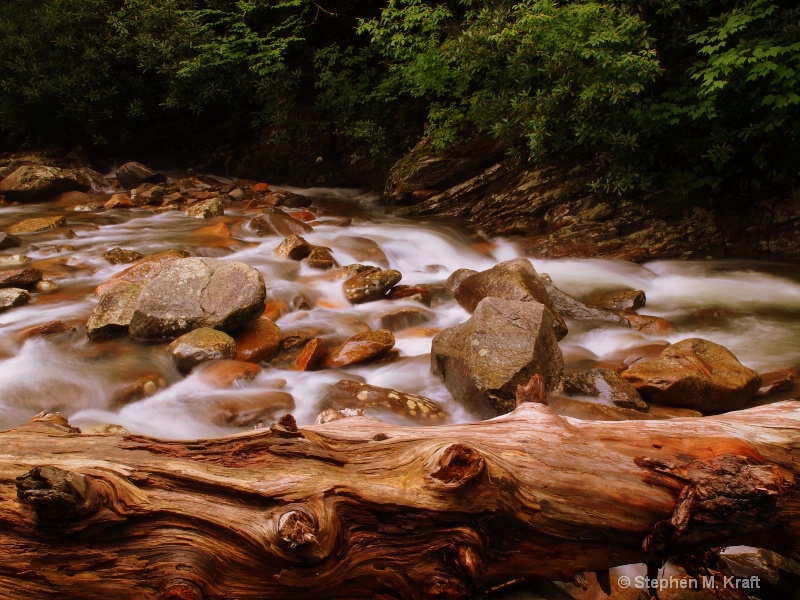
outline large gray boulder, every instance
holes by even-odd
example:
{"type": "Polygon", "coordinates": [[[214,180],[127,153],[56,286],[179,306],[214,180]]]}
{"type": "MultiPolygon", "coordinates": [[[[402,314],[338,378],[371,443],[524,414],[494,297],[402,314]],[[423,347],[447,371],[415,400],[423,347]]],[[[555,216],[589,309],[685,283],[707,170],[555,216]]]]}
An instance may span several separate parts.
{"type": "Polygon", "coordinates": [[[704,413],[739,409],[756,394],[761,384],[761,377],[754,371],[742,365],[730,351],[721,345],[699,338],[689,338],[676,343],[664,349],[657,360],[638,363],[621,374],[623,378],[634,386],[644,399],[651,402],[694,409],[704,413]]]}
{"type": "Polygon", "coordinates": [[[71,191],[88,191],[92,186],[78,170],[39,165],[25,165],[18,168],[0,182],[0,192],[7,200],[22,201],[34,201],[56,196],[61,193],[71,191]]]}
{"type": "Polygon", "coordinates": [[[480,301],[470,319],[464,323],[445,330],[432,340],[431,363],[432,371],[443,379],[454,399],[480,418],[488,418],[509,412],[514,408],[517,386],[527,383],[535,373],[542,376],[548,389],[556,389],[560,386],[564,371],[563,357],[554,332],[554,319],[552,314],[542,303],[489,297],[480,301]]]}
{"type": "Polygon", "coordinates": [[[544,283],[530,262],[524,258],[519,258],[502,262],[487,270],[470,275],[462,280],[454,290],[454,297],[465,310],[472,312],[481,300],[487,297],[494,297],[520,301],[529,301],[538,302],[546,306],[553,316],[553,326],[558,340],[562,339],[568,332],[566,324],[549,296],[544,283]]]}
{"type": "Polygon", "coordinates": [[[131,337],[146,340],[169,340],[200,327],[210,327],[226,331],[231,331],[258,317],[263,311],[266,292],[264,280],[259,271],[243,263],[221,261],[216,259],[191,257],[170,262],[143,286],[136,302],[129,330],[131,337]]]}

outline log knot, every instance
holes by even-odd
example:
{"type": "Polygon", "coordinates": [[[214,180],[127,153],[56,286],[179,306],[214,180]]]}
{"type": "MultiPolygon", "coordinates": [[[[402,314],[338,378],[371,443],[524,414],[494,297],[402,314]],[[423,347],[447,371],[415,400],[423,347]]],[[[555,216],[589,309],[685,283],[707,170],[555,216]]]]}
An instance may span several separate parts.
{"type": "Polygon", "coordinates": [[[317,542],[316,535],[316,524],[314,518],[306,512],[301,510],[293,510],[283,514],[279,519],[278,528],[278,532],[281,539],[292,550],[317,542]]]}
{"type": "Polygon", "coordinates": [[[455,443],[446,447],[441,453],[434,471],[429,475],[436,481],[448,487],[460,487],[476,480],[483,472],[485,468],[485,460],[478,451],[466,445],[459,443],[455,443]]]}
{"type": "Polygon", "coordinates": [[[19,500],[32,506],[36,513],[38,518],[45,521],[56,521],[80,518],[96,509],[86,500],[89,495],[89,485],[83,475],[55,467],[49,466],[39,466],[16,478],[17,495],[19,500]]]}
{"type": "Polygon", "coordinates": [[[678,496],[671,518],[656,523],[652,534],[645,539],[644,546],[647,551],[662,551],[682,546],[697,546],[712,538],[719,542],[729,537],[766,530],[773,526],[778,513],[778,498],[794,485],[793,481],[787,478],[777,465],[761,463],[750,457],[735,455],[721,455],[709,459],[697,460],[683,466],[665,465],[642,459],[638,464],[663,472],[672,474],[686,483],[678,496]]]}
{"type": "Polygon", "coordinates": [[[201,590],[194,583],[187,581],[179,581],[171,584],[161,593],[160,600],[204,600],[205,596],[201,590]]]}

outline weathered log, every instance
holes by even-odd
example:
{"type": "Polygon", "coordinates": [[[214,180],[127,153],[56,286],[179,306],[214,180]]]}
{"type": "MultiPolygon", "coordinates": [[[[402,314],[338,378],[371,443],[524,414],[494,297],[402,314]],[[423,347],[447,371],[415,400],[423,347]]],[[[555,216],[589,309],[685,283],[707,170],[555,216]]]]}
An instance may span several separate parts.
{"type": "Polygon", "coordinates": [[[297,429],[292,418],[266,429],[221,439],[169,442],[136,435],[83,435],[56,417],[44,415],[0,435],[0,596],[12,599],[59,599],[132,598],[174,600],[221,598],[463,598],[519,578],[558,580],[619,565],[695,554],[721,545],[748,544],[791,555],[800,544],[800,402],[785,402],[715,417],[664,421],[588,422],[559,417],[541,402],[544,391],[534,385],[519,391],[520,404],[512,413],[489,421],[426,428],[393,426],[372,418],[354,417],[297,429]]]}

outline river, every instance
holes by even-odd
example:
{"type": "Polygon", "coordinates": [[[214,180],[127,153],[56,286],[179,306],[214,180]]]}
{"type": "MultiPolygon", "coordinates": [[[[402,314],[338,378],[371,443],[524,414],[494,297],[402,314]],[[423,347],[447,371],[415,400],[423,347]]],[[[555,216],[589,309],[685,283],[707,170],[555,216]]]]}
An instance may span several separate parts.
{"type": "MultiPolygon", "coordinates": [[[[300,424],[312,423],[319,412],[319,401],[333,383],[348,378],[424,396],[443,404],[453,422],[471,420],[429,369],[431,339],[436,332],[464,321],[470,316],[448,295],[436,293],[430,310],[417,302],[400,300],[351,305],[342,293],[341,282],[325,277],[325,273],[274,255],[281,237],[259,237],[245,226],[258,209],[227,207],[225,215],[208,220],[189,218],[180,211],[159,213],[147,208],[77,212],[61,202],[0,207],[0,227],[34,216],[63,214],[70,228],[25,235],[23,247],[1,252],[6,267],[15,266],[15,255],[22,253],[29,259],[23,266],[39,268],[58,285],[58,291],[35,295],[32,303],[0,313],[0,429],[14,427],[42,410],[60,410],[78,427],[104,423],[119,424],[134,433],[181,439],[223,436],[243,429],[218,425],[210,416],[219,403],[232,398],[252,398],[272,391],[291,394],[297,407],[292,411],[300,424]],[[312,308],[288,311],[276,321],[282,332],[311,331],[323,339],[392,323],[399,353],[394,359],[343,370],[294,371],[267,365],[255,379],[222,389],[207,384],[197,373],[181,376],[161,345],[137,343],[124,338],[90,343],[80,325],[74,332],[19,341],[26,327],[54,320],[84,323],[98,299],[93,290],[129,265],[111,265],[101,255],[116,246],[148,254],[181,247],[195,255],[242,261],[262,271],[270,300],[292,305],[301,295],[312,308]],[[114,410],[109,401],[123,384],[155,373],[167,385],[151,396],[114,410]],[[222,223],[232,232],[230,238],[213,227],[222,223]]],[[[638,312],[664,318],[674,325],[674,332],[648,333],[618,326],[569,322],[570,334],[560,342],[568,369],[635,361],[658,346],[697,336],[726,346],[746,365],[761,373],[800,366],[800,269],[793,263],[732,260],[628,262],[590,259],[531,259],[538,273],[548,273],[557,287],[579,298],[601,289],[631,288],[644,290],[648,304],[638,312]]],[[[449,275],[458,268],[482,270],[522,254],[512,239],[476,240],[442,224],[410,222],[385,214],[376,204],[376,196],[352,190],[282,188],[315,198],[310,209],[314,231],[303,236],[312,244],[330,247],[340,265],[360,262],[401,271],[404,284],[426,284],[440,291],[449,275]],[[343,215],[353,218],[350,227],[339,226],[343,215]]],[[[380,413],[381,418],[402,422],[402,417],[380,413]]]]}

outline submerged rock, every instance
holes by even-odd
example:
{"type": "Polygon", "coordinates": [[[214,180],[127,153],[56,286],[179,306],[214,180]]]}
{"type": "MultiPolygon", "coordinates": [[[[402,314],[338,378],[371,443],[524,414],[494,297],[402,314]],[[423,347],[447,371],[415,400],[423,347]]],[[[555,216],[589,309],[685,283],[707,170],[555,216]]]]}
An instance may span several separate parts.
{"type": "Polygon", "coordinates": [[[481,300],[488,297],[500,298],[517,301],[531,301],[540,303],[547,307],[551,314],[554,330],[559,340],[566,336],[568,328],[548,294],[544,283],[528,259],[519,258],[500,263],[487,270],[470,275],[463,279],[455,290],[454,295],[459,304],[469,312],[474,311],[481,300]]]}
{"type": "Polygon", "coordinates": [[[233,336],[236,341],[237,347],[236,360],[252,363],[257,363],[269,360],[275,356],[280,348],[281,338],[280,328],[270,319],[262,317],[252,321],[237,330],[233,336]]]}
{"type": "Polygon", "coordinates": [[[157,275],[145,283],[137,299],[130,325],[130,335],[136,339],[151,340],[168,340],[200,327],[211,327],[226,331],[231,331],[258,317],[263,310],[266,293],[264,279],[259,271],[243,263],[193,257],[174,260],[162,266],[157,275]]]}
{"type": "Polygon", "coordinates": [[[375,269],[365,271],[351,277],[344,282],[343,289],[346,297],[353,304],[359,304],[378,300],[386,297],[390,290],[395,285],[402,279],[402,275],[399,271],[393,270],[386,270],[375,269]]]}
{"type": "Polygon", "coordinates": [[[338,368],[365,362],[387,354],[393,347],[395,343],[395,338],[391,331],[382,329],[380,330],[368,331],[357,334],[349,338],[342,344],[329,352],[323,363],[326,368],[338,368]]]}
{"type": "Polygon", "coordinates": [[[294,217],[280,209],[272,207],[262,208],[262,213],[254,217],[249,223],[249,227],[256,235],[263,236],[279,235],[278,236],[300,235],[304,233],[309,233],[313,231],[312,227],[294,217]]]}
{"type": "Polygon", "coordinates": [[[170,344],[168,349],[171,357],[179,370],[183,372],[191,371],[194,367],[203,362],[220,359],[234,359],[236,354],[236,344],[232,337],[225,333],[209,327],[201,327],[179,337],[170,344]]]}
{"type": "Polygon", "coordinates": [[[22,243],[21,239],[13,235],[4,232],[0,232],[0,250],[4,250],[10,248],[19,247],[22,243]]]}
{"type": "Polygon", "coordinates": [[[8,232],[13,234],[26,233],[33,233],[61,227],[66,225],[66,219],[62,216],[52,216],[50,217],[40,217],[28,219],[14,224],[8,228],[8,232]]]}
{"type": "Polygon", "coordinates": [[[645,399],[651,402],[695,409],[705,413],[734,410],[740,408],[757,393],[761,384],[761,378],[757,373],[741,364],[731,352],[722,346],[700,338],[689,338],[667,347],[655,361],[641,362],[623,372],[622,377],[634,386],[645,399]]]}
{"type": "Polygon", "coordinates": [[[142,253],[132,250],[115,247],[103,253],[103,258],[112,264],[121,264],[130,263],[145,258],[142,253]]]}
{"type": "Polygon", "coordinates": [[[431,370],[443,379],[453,397],[480,418],[488,418],[509,412],[514,408],[517,386],[526,384],[535,373],[542,376],[548,389],[560,388],[564,372],[563,357],[554,332],[554,319],[551,312],[540,302],[487,297],[479,302],[472,316],[464,323],[445,330],[432,340],[431,370]]]}
{"type": "Polygon", "coordinates": [[[23,289],[11,287],[8,288],[0,289],[0,312],[3,312],[11,308],[27,304],[31,299],[29,292],[23,289]]]}
{"type": "Polygon", "coordinates": [[[560,314],[578,320],[594,320],[614,323],[628,327],[631,323],[623,316],[608,309],[595,307],[587,304],[563,292],[553,284],[551,278],[546,274],[542,274],[540,279],[545,286],[547,293],[553,304],[560,314]]]}
{"type": "Polygon", "coordinates": [[[567,375],[564,380],[563,391],[568,394],[588,396],[600,399],[618,407],[647,412],[649,407],[635,388],[614,371],[609,369],[598,368],[578,372],[567,375]]]}
{"type": "Polygon", "coordinates": [[[33,268],[24,268],[20,269],[12,269],[0,271],[0,288],[20,288],[31,289],[42,279],[43,275],[41,270],[33,268]]]}
{"type": "Polygon", "coordinates": [[[380,387],[352,380],[342,380],[330,387],[320,403],[323,408],[344,409],[358,409],[373,408],[384,409],[394,413],[425,424],[442,423],[447,417],[447,413],[439,404],[429,398],[392,389],[380,387]]]}

